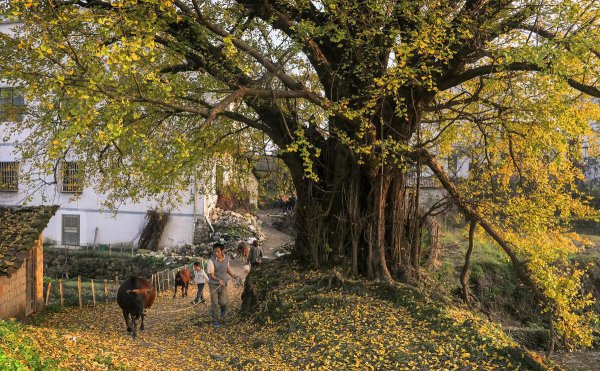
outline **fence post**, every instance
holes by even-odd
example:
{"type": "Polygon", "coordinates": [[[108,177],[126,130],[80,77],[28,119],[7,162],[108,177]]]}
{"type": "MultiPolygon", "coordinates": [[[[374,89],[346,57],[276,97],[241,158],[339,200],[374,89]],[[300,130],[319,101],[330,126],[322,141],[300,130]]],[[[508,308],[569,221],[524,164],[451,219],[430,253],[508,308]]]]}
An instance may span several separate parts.
{"type": "Polygon", "coordinates": [[[112,253],[112,248],[110,243],[109,245],[109,255],[113,254],[112,253]]]}
{"type": "Polygon", "coordinates": [[[63,286],[62,279],[60,279],[59,282],[60,301],[61,308],[64,304],[63,297],[63,286]]]}
{"type": "Polygon", "coordinates": [[[115,296],[117,292],[119,287],[119,282],[118,275],[116,275],[115,278],[116,289],[117,291],[115,292],[115,296]]]}
{"type": "Polygon", "coordinates": [[[170,287],[170,275],[169,271],[166,272],[167,278],[167,289],[171,288],[170,287]]]}
{"type": "Polygon", "coordinates": [[[78,291],[79,307],[82,307],[82,290],[81,281],[81,277],[82,276],[78,275],[78,282],[77,280],[78,287],[78,291]]]}
{"type": "Polygon", "coordinates": [[[96,303],[95,290],[94,284],[94,280],[92,279],[91,279],[91,286],[92,294],[93,304],[95,307],[96,303]]]}
{"type": "Polygon", "coordinates": [[[108,303],[108,280],[106,279],[104,279],[104,290],[105,298],[105,302],[108,303]]]}
{"type": "Polygon", "coordinates": [[[49,297],[51,286],[51,281],[49,281],[47,287],[46,294],[46,298],[45,305],[48,306],[49,301],[49,297]]]}
{"type": "Polygon", "coordinates": [[[131,249],[131,255],[134,256],[134,247],[132,244],[131,249]]]}

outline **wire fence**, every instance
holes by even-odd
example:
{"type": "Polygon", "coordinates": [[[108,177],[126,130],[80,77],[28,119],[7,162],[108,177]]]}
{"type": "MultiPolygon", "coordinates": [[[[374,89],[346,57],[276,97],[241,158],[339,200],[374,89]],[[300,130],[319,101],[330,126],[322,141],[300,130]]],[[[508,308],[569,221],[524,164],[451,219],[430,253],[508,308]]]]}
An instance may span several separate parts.
{"type": "Polygon", "coordinates": [[[137,254],[139,249],[137,246],[130,244],[101,244],[97,245],[49,245],[44,248],[48,248],[63,251],[66,253],[75,253],[73,254],[88,252],[106,253],[106,254],[110,255],[114,254],[125,255],[125,254],[133,256],[137,254]]]}
{"type": "MultiPolygon", "coordinates": [[[[44,301],[45,305],[74,306],[94,305],[116,301],[117,292],[123,279],[128,278],[116,276],[110,279],[94,278],[78,276],[76,278],[70,279],[53,279],[45,281],[44,294],[44,301]]],[[[192,269],[192,264],[187,264],[174,268],[170,268],[152,273],[150,280],[158,295],[159,294],[175,287],[175,277],[178,271],[187,268],[191,273],[192,269]]],[[[205,262],[203,258],[201,263],[204,268],[205,262]]]]}

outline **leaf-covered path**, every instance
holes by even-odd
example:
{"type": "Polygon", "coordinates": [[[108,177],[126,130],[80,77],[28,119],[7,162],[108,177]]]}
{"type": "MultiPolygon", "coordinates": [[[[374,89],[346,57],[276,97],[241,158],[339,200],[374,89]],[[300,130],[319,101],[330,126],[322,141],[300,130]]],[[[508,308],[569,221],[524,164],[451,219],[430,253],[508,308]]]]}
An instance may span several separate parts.
{"type": "Polygon", "coordinates": [[[229,320],[217,331],[210,326],[208,304],[190,307],[195,290],[190,290],[190,297],[173,299],[169,291],[159,296],[147,319],[146,328],[134,341],[126,332],[121,313],[116,303],[102,304],[95,307],[71,308],[55,313],[46,313],[33,319],[20,330],[19,336],[29,338],[44,359],[54,359],[65,369],[113,369],[117,368],[152,370],[178,369],[189,370],[203,368],[223,370],[229,369],[276,370],[316,369],[331,370],[361,369],[410,369],[419,370],[462,369],[527,369],[509,350],[514,344],[495,326],[460,309],[434,307],[408,291],[382,291],[368,283],[360,290],[314,285],[327,277],[324,272],[300,272],[293,263],[278,263],[279,268],[260,267],[254,284],[274,290],[261,323],[241,317],[239,313],[241,288],[230,286],[231,309],[229,320]]]}
{"type": "MultiPolygon", "coordinates": [[[[240,319],[235,312],[230,315],[230,319],[218,330],[213,329],[209,321],[209,304],[191,305],[191,301],[197,291],[193,288],[189,297],[172,299],[172,292],[167,292],[160,295],[146,318],[146,330],[139,333],[135,341],[126,333],[121,311],[116,303],[102,304],[95,307],[69,308],[58,313],[50,314],[34,320],[33,326],[26,327],[25,334],[32,337],[45,356],[61,359],[63,366],[73,369],[115,367],[123,366],[134,369],[160,370],[169,369],[198,369],[200,365],[214,364],[218,365],[224,354],[231,354],[244,339],[237,331],[240,319]]],[[[241,289],[231,286],[229,290],[233,313],[239,306],[241,289]]],[[[205,288],[205,296],[209,292],[205,288]]]]}

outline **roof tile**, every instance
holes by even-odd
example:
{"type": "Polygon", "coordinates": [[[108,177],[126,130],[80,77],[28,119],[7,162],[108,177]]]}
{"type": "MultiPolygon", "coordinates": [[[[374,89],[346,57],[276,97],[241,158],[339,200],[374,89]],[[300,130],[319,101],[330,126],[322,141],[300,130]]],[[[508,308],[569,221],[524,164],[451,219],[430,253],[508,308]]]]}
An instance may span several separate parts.
{"type": "Polygon", "coordinates": [[[0,206],[0,276],[10,276],[20,267],[39,236],[47,225],[50,219],[55,213],[59,206],[14,207],[8,207],[0,206]]]}

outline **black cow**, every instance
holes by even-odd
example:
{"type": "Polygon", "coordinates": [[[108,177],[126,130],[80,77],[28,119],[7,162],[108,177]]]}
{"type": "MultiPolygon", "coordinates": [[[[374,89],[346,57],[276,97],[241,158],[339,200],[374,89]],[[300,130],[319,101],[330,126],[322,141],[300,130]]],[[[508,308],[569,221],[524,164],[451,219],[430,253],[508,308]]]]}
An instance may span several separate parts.
{"type": "Polygon", "coordinates": [[[127,331],[132,333],[133,338],[136,338],[137,326],[137,320],[141,318],[140,332],[144,330],[144,313],[145,309],[150,308],[154,302],[156,297],[156,291],[149,280],[139,277],[130,277],[122,283],[117,292],[117,301],[123,313],[127,327],[127,331]]]}

